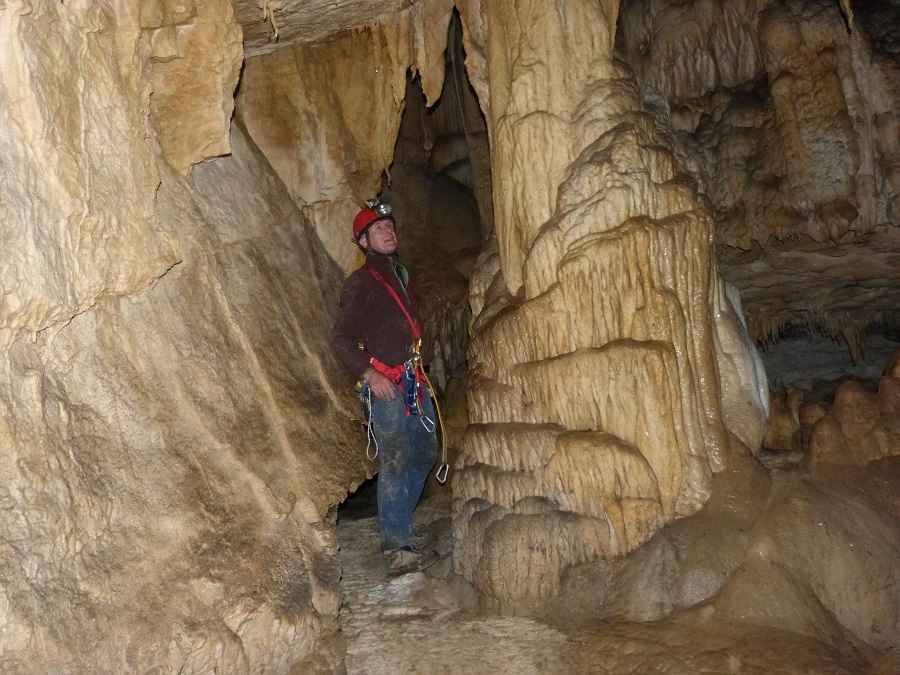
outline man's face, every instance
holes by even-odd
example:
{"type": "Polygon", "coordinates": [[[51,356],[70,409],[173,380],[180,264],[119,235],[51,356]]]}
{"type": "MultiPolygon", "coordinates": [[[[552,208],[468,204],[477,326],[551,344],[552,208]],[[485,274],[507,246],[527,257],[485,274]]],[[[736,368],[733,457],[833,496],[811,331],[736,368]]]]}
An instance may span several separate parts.
{"type": "Polygon", "coordinates": [[[383,219],[377,221],[368,228],[366,232],[360,239],[361,243],[365,248],[367,240],[370,248],[375,252],[387,255],[391,255],[397,250],[398,246],[394,225],[392,221],[387,219],[383,219]]]}

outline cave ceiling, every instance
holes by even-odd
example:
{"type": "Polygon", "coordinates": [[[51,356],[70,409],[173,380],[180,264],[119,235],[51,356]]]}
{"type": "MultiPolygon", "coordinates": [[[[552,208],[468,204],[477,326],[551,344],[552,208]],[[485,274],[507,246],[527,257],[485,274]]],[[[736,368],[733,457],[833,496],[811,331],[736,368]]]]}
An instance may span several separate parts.
{"type": "Polygon", "coordinates": [[[415,0],[233,0],[235,14],[242,28],[244,36],[245,56],[250,57],[270,52],[279,47],[295,43],[308,43],[322,41],[336,34],[369,23],[382,14],[397,12],[415,4],[415,0]]]}

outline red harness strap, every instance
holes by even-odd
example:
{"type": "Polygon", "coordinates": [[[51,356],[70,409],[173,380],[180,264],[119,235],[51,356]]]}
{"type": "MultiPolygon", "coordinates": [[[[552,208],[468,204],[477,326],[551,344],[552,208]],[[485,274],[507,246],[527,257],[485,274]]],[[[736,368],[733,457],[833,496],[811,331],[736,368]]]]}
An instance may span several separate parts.
{"type": "Polygon", "coordinates": [[[377,280],[383,284],[393,297],[403,312],[407,319],[413,332],[415,340],[419,340],[421,337],[421,333],[415,321],[413,320],[406,307],[396,292],[378,271],[367,267],[367,271],[377,280]]]}
{"type": "MultiPolygon", "coordinates": [[[[397,293],[378,271],[367,267],[367,271],[387,289],[403,312],[407,319],[411,328],[416,341],[421,340],[421,333],[416,322],[414,321],[397,293]]],[[[383,363],[372,357],[370,362],[374,368],[399,385],[402,379],[402,375],[406,370],[405,364],[390,367],[383,363]]],[[[418,371],[416,371],[416,378],[418,379],[418,371]]]]}
{"type": "Polygon", "coordinates": [[[393,381],[398,384],[402,381],[402,376],[406,369],[403,364],[394,367],[390,367],[371,356],[370,361],[371,365],[378,371],[393,381]]]}

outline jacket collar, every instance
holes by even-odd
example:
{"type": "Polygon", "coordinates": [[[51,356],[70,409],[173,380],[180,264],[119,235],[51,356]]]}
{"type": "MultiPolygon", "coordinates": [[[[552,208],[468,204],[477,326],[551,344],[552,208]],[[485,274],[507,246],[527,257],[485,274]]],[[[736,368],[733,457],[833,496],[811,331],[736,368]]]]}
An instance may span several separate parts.
{"type": "Polygon", "coordinates": [[[374,268],[379,271],[386,272],[393,272],[393,264],[400,264],[396,254],[387,255],[371,251],[366,255],[366,265],[374,268]]]}

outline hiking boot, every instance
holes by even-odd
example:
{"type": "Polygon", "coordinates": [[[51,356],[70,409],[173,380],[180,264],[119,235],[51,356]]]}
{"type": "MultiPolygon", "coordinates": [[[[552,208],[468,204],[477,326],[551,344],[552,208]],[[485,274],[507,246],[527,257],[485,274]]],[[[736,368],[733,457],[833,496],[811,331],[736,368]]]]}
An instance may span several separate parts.
{"type": "Polygon", "coordinates": [[[439,559],[439,555],[436,550],[432,549],[417,551],[411,546],[405,546],[398,549],[385,552],[385,557],[388,575],[394,577],[413,572],[421,571],[427,568],[433,564],[439,559]]]}

